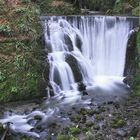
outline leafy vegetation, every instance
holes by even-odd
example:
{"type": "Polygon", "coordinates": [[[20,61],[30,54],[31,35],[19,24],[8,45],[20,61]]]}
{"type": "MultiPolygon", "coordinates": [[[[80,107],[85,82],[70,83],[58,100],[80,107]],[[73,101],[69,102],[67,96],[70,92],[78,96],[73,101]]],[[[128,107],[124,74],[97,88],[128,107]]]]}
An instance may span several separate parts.
{"type": "Polygon", "coordinates": [[[65,0],[70,2],[81,8],[87,8],[94,11],[102,11],[106,13],[107,14],[132,14],[138,16],[139,12],[139,1],[137,0],[65,0]]]}
{"type": "Polygon", "coordinates": [[[44,1],[40,0],[36,0],[36,4],[39,5],[40,9],[41,9],[41,13],[49,15],[68,15],[77,14],[79,13],[79,9],[75,8],[72,4],[67,2],[63,0],[59,1],[61,0],[56,1],[52,0],[46,0],[48,1],[42,0],[44,1]]]}
{"type": "Polygon", "coordinates": [[[26,0],[26,5],[24,0],[24,2],[17,6],[12,8],[7,6],[8,4],[7,2],[3,3],[3,7],[7,7],[6,19],[5,16],[5,12],[0,16],[4,18],[3,24],[0,25],[0,37],[2,37],[0,45],[0,80],[0,102],[4,102],[22,99],[27,99],[35,97],[41,95],[38,89],[39,87],[39,82],[41,79],[41,60],[42,62],[41,53],[42,53],[40,37],[41,33],[40,23],[38,23],[38,17],[40,14],[39,9],[37,5],[26,0]],[[8,35],[11,33],[12,30],[12,32],[11,36],[8,35]]]}

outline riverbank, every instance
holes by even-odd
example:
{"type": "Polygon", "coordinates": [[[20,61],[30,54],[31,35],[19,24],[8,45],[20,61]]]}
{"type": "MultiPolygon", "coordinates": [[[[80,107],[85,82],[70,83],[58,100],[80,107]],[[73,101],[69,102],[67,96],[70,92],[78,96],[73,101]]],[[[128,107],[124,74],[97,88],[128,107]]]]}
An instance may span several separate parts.
{"type": "MultiPolygon", "coordinates": [[[[136,138],[136,140],[140,139],[140,102],[140,97],[133,96],[131,93],[129,96],[121,98],[109,96],[110,100],[101,102],[98,102],[93,98],[91,103],[88,105],[83,105],[85,106],[80,105],[68,107],[63,106],[59,111],[56,118],[50,117],[50,122],[44,122],[47,124],[44,126],[37,127],[33,130],[41,135],[40,140],[49,140],[47,139],[54,140],[81,140],[127,140],[131,138],[136,138]]],[[[13,112],[17,114],[29,114],[33,111],[40,111],[45,112],[47,107],[45,99],[44,101],[37,100],[35,101],[26,102],[18,104],[20,102],[12,103],[1,106],[2,110],[13,112]]],[[[8,140],[9,139],[17,138],[21,140],[25,140],[27,136],[17,135],[12,135],[10,131],[9,131],[6,136],[8,140]]],[[[0,134],[2,136],[4,132],[4,129],[0,134]]],[[[27,138],[32,140],[34,138],[27,138]]]]}

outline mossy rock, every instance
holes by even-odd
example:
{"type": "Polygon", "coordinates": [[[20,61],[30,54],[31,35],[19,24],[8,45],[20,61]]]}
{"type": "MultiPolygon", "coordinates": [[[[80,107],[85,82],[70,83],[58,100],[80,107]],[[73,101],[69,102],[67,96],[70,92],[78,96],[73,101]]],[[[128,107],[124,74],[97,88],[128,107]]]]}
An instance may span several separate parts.
{"type": "Polygon", "coordinates": [[[95,117],[97,121],[101,121],[104,120],[104,117],[100,115],[96,115],[96,117],[95,117]]]}
{"type": "Polygon", "coordinates": [[[98,130],[100,129],[100,126],[99,125],[95,125],[94,124],[93,129],[98,130]]]}
{"type": "Polygon", "coordinates": [[[60,134],[57,136],[57,140],[70,140],[70,137],[67,135],[60,134]]]}
{"type": "Polygon", "coordinates": [[[86,138],[83,140],[94,140],[95,138],[91,131],[87,131],[89,132],[86,132],[86,138]]]}
{"type": "Polygon", "coordinates": [[[106,110],[104,106],[99,106],[101,107],[98,107],[100,113],[103,112],[107,111],[106,110]]]}
{"type": "Polygon", "coordinates": [[[76,127],[71,127],[70,130],[71,134],[75,135],[80,134],[81,131],[80,128],[76,127]]]}
{"type": "Polygon", "coordinates": [[[85,108],[81,108],[79,113],[82,115],[86,115],[88,112],[85,108]]]}
{"type": "Polygon", "coordinates": [[[73,115],[72,117],[71,115],[71,120],[74,122],[79,122],[81,120],[81,116],[79,115],[73,115]]]}
{"type": "Polygon", "coordinates": [[[113,121],[112,126],[114,128],[120,128],[122,127],[127,123],[123,120],[125,119],[119,118],[117,118],[113,121]]]}
{"type": "Polygon", "coordinates": [[[100,111],[98,110],[89,110],[88,109],[87,114],[93,116],[91,115],[100,114],[100,111]]]}
{"type": "Polygon", "coordinates": [[[87,128],[94,126],[94,122],[90,121],[87,121],[85,125],[87,126],[85,127],[89,127],[87,128]]]}

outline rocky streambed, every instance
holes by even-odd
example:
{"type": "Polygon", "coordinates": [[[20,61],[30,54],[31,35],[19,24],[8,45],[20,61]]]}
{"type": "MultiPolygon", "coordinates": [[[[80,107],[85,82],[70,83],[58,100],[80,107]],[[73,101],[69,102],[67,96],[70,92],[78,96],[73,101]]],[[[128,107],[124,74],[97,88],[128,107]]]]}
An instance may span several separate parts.
{"type": "MultiPolygon", "coordinates": [[[[29,136],[19,133],[15,133],[8,129],[6,133],[2,125],[0,125],[0,132],[1,140],[28,140],[32,139],[47,140],[127,140],[136,138],[136,140],[140,140],[140,97],[136,97],[132,95],[125,97],[118,98],[117,96],[113,96],[109,95],[107,100],[102,101],[104,102],[97,102],[96,98],[92,98],[90,103],[85,104],[63,105],[56,109],[51,117],[45,122],[40,126],[38,122],[42,121],[39,115],[34,116],[31,123],[35,123],[35,127],[31,130],[39,134],[41,136],[38,138],[29,136]],[[5,135],[4,139],[1,138],[5,135]]],[[[27,115],[34,111],[40,111],[44,113],[49,109],[48,104],[45,100],[35,100],[37,101],[22,102],[24,103],[19,102],[2,105],[0,105],[1,111],[1,119],[3,116],[4,112],[8,112],[22,115],[26,114],[27,115]]],[[[84,94],[81,98],[88,98],[89,95],[84,94]]],[[[58,103],[52,101],[52,106],[56,106],[54,105],[58,103]]],[[[101,97],[104,98],[106,97],[101,97]]]]}

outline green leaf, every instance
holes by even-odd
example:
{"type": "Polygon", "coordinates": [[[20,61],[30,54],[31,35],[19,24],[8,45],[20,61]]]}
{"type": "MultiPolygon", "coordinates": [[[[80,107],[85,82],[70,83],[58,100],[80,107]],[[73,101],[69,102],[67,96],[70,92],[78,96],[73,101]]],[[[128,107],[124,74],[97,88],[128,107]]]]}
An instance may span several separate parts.
{"type": "Polygon", "coordinates": [[[13,86],[11,88],[11,92],[13,93],[17,93],[18,91],[17,87],[13,86]]]}

